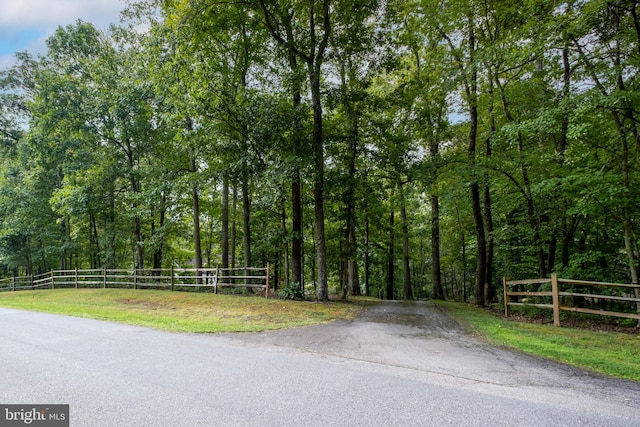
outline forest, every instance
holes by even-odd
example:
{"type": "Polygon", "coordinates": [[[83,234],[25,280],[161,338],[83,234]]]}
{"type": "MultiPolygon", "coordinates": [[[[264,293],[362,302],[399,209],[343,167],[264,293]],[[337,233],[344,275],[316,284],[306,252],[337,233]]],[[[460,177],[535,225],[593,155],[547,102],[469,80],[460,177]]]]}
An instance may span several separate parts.
{"type": "Polygon", "coordinates": [[[46,54],[16,53],[17,64],[0,72],[0,277],[43,273],[54,269],[272,266],[277,284],[303,287],[323,302],[331,295],[369,295],[388,299],[441,298],[469,301],[481,306],[497,300],[503,276],[513,279],[547,277],[552,271],[562,277],[638,284],[639,165],[640,161],[640,0],[243,0],[231,3],[211,0],[130,0],[120,22],[103,31],[83,20],[59,29],[47,41],[46,54]]]}

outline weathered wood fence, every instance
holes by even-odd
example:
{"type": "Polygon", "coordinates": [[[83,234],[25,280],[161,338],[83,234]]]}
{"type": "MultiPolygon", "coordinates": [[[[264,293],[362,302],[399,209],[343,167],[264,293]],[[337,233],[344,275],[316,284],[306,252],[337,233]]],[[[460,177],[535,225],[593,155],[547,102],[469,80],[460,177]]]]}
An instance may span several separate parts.
{"type": "Polygon", "coordinates": [[[164,269],[92,269],[54,270],[48,273],[38,275],[15,277],[0,279],[0,291],[9,291],[66,288],[128,288],[139,289],[148,288],[173,290],[195,290],[210,289],[217,294],[219,288],[227,287],[240,288],[255,288],[263,290],[268,299],[270,287],[269,279],[270,273],[270,268],[268,264],[265,268],[213,268],[191,269],[176,268],[164,269]]]}
{"type": "Polygon", "coordinates": [[[558,278],[556,274],[552,274],[551,278],[541,279],[518,280],[510,281],[505,277],[503,281],[505,316],[509,316],[511,307],[521,306],[526,307],[533,307],[553,310],[554,326],[560,326],[560,311],[568,311],[626,318],[636,319],[640,321],[640,285],[610,283],[564,279],[558,278]],[[611,309],[584,307],[585,303],[595,306],[602,306],[608,302],[614,302],[621,306],[627,306],[628,310],[618,311],[611,309]],[[586,289],[593,289],[593,292],[587,293],[586,289]],[[512,297],[517,300],[512,302],[512,297]]]}

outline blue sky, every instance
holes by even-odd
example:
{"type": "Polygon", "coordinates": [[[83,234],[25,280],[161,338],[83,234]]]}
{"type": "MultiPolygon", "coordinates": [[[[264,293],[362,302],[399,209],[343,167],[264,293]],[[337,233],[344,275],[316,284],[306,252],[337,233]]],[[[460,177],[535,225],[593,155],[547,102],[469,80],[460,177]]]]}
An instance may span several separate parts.
{"type": "Polygon", "coordinates": [[[0,69],[5,69],[15,63],[15,52],[26,50],[35,55],[44,53],[46,49],[45,40],[55,32],[56,28],[74,23],[78,18],[90,22],[99,28],[106,29],[110,22],[118,22],[120,12],[126,5],[124,0],[0,0],[0,69]]]}

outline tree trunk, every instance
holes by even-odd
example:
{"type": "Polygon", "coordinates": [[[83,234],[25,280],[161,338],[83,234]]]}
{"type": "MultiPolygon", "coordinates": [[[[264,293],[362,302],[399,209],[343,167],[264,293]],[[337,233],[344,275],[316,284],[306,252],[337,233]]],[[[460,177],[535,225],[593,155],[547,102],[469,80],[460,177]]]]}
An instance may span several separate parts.
{"type": "MultiPolygon", "coordinates": [[[[160,276],[160,269],[162,268],[163,254],[164,245],[163,238],[160,238],[153,252],[153,269],[159,270],[153,273],[160,276]]],[[[161,231],[164,226],[166,217],[166,197],[163,193],[160,209],[159,216],[159,227],[161,231]]],[[[152,223],[152,236],[156,234],[155,225],[156,224],[152,223]]]]}
{"type": "Polygon", "coordinates": [[[444,296],[442,284],[441,266],[440,259],[440,238],[439,215],[439,199],[437,195],[433,194],[431,196],[431,243],[432,277],[433,299],[443,300],[444,296]]]}
{"type": "Polygon", "coordinates": [[[61,248],[60,265],[60,270],[66,270],[69,268],[67,264],[67,247],[68,243],[67,222],[63,216],[60,221],[61,248]]]}
{"type": "MultiPolygon", "coordinates": [[[[624,236],[625,248],[628,259],[631,278],[631,282],[635,285],[639,284],[638,268],[636,256],[637,250],[637,239],[634,232],[631,215],[631,211],[627,194],[630,194],[629,165],[629,153],[626,135],[623,128],[619,126],[622,148],[622,170],[623,186],[625,193],[623,204],[624,222],[624,236]]],[[[635,289],[635,297],[640,299],[640,290],[635,289]]],[[[637,310],[640,314],[640,303],[636,303],[637,310]]],[[[622,121],[618,120],[619,124],[622,121]]]]}
{"type": "MultiPolygon", "coordinates": [[[[345,239],[342,241],[340,271],[340,298],[344,300],[347,298],[348,266],[348,258],[346,237],[345,235],[345,239]]],[[[346,228],[345,231],[346,234],[346,228]]]]}
{"type": "Polygon", "coordinates": [[[493,302],[497,301],[497,296],[495,287],[493,285],[493,273],[494,243],[493,220],[491,209],[491,202],[489,180],[489,178],[486,174],[484,177],[483,200],[484,216],[486,236],[486,256],[485,279],[485,302],[493,302]]]}
{"type": "Polygon", "coordinates": [[[394,247],[395,243],[394,239],[395,235],[394,231],[395,225],[395,213],[393,209],[391,209],[389,217],[389,236],[388,249],[387,270],[386,293],[386,300],[394,300],[394,284],[395,280],[394,273],[394,262],[395,254],[394,247]]]}
{"type": "MultiPolygon", "coordinates": [[[[290,283],[289,268],[290,261],[289,258],[289,246],[287,237],[287,222],[286,209],[284,203],[283,204],[281,214],[281,220],[282,234],[284,238],[283,243],[282,251],[284,259],[283,265],[285,284],[286,285],[290,283]]],[[[278,278],[275,281],[276,286],[278,283],[278,278]]],[[[277,266],[276,267],[276,273],[278,273],[277,266]]]]}
{"type": "MultiPolygon", "coordinates": [[[[483,176],[483,207],[486,237],[486,256],[485,279],[485,302],[493,302],[497,301],[497,296],[496,291],[493,285],[493,269],[494,247],[493,216],[492,218],[490,183],[489,175],[485,173],[483,176]]],[[[494,100],[493,83],[491,78],[489,78],[490,105],[488,110],[490,125],[490,131],[488,136],[485,141],[485,154],[487,161],[491,162],[492,150],[492,138],[496,131],[496,127],[493,104],[494,100]]]]}
{"type": "Polygon", "coordinates": [[[142,239],[141,222],[140,218],[137,213],[134,218],[134,236],[136,244],[135,243],[136,251],[136,262],[135,269],[144,269],[144,255],[142,243],[142,239]]]}
{"type": "MultiPolygon", "coordinates": [[[[455,206],[455,210],[456,220],[458,226],[461,232],[460,234],[461,238],[460,247],[460,260],[462,264],[462,283],[463,287],[462,292],[462,301],[467,303],[467,272],[468,268],[466,247],[466,235],[464,225],[461,220],[458,206],[455,206]]],[[[452,267],[452,291],[453,289],[453,282],[456,274],[452,267]]],[[[446,297],[446,288],[445,290],[445,299],[446,297]]],[[[446,280],[445,283],[446,286],[446,280]]]]}
{"type": "Polygon", "coordinates": [[[355,196],[356,188],[356,166],[358,133],[357,118],[355,120],[353,134],[349,142],[348,152],[349,156],[348,165],[348,179],[346,199],[347,227],[346,237],[347,255],[347,281],[349,292],[352,296],[357,296],[361,295],[358,269],[357,254],[356,221],[357,221],[355,196]]]}
{"type": "MultiPolygon", "coordinates": [[[[555,270],[557,256],[559,233],[562,237],[561,248],[561,255],[563,267],[568,267],[568,244],[570,240],[569,231],[567,226],[568,220],[566,214],[566,201],[562,194],[562,180],[559,178],[554,190],[555,195],[554,199],[558,201],[558,206],[553,213],[553,226],[552,237],[549,242],[547,267],[550,272],[555,270]]],[[[569,109],[565,107],[562,117],[560,134],[555,148],[556,156],[556,161],[561,169],[565,162],[565,154],[567,145],[570,114],[569,109]]],[[[567,101],[571,95],[571,65],[569,59],[569,42],[565,41],[562,52],[563,78],[562,100],[567,101]]],[[[572,2],[568,2],[568,9],[572,10],[572,2]]]]}
{"type": "MultiPolygon", "coordinates": [[[[300,284],[301,289],[304,289],[303,270],[303,219],[302,200],[301,179],[298,164],[293,164],[292,169],[291,198],[292,208],[291,258],[291,282],[300,284]]],[[[304,143],[303,128],[300,115],[302,101],[301,90],[302,83],[298,77],[298,61],[296,55],[290,51],[288,53],[290,69],[294,77],[292,93],[292,104],[294,112],[294,123],[292,151],[294,152],[296,159],[300,157],[298,147],[304,143]]],[[[293,39],[291,26],[287,26],[288,38],[293,39]]],[[[287,275],[289,267],[287,263],[287,275]]]]}
{"type": "MultiPolygon", "coordinates": [[[[627,139],[627,131],[624,127],[624,119],[621,119],[616,111],[613,111],[618,132],[620,136],[622,148],[622,174],[624,194],[623,199],[624,227],[624,234],[625,249],[627,254],[632,284],[636,285],[639,284],[637,252],[638,253],[637,239],[634,230],[631,210],[629,196],[632,192],[630,181],[629,150],[629,145],[627,139]]],[[[630,121],[630,126],[629,130],[634,138],[636,147],[640,146],[640,140],[633,109],[627,100],[625,103],[624,116],[630,121]]],[[[614,65],[621,70],[621,57],[619,41],[616,41],[613,58],[614,65]]],[[[618,72],[617,79],[617,88],[622,94],[627,90],[623,77],[622,72],[618,72]]],[[[632,8],[636,32],[640,41],[640,28],[636,14],[635,3],[632,8]]],[[[615,22],[616,32],[620,32],[620,15],[616,13],[615,22]]],[[[640,297],[640,289],[634,289],[636,299],[640,297]]],[[[640,303],[636,303],[636,310],[640,314],[640,303]]],[[[640,52],[640,45],[638,49],[640,52]]]]}
{"type": "MultiPolygon", "coordinates": [[[[638,261],[636,257],[638,250],[631,215],[630,202],[627,197],[630,192],[629,167],[629,153],[627,135],[623,120],[619,112],[615,110],[610,111],[616,127],[621,144],[622,154],[621,164],[622,184],[624,192],[623,205],[623,237],[629,265],[629,270],[631,278],[633,284],[638,284],[640,279],[638,275],[638,261]]],[[[584,62],[590,75],[603,96],[608,97],[610,94],[605,86],[600,81],[589,56],[585,54],[579,43],[574,39],[574,43],[578,50],[580,57],[584,62]]],[[[621,69],[621,64],[619,46],[616,45],[611,57],[617,69],[621,69]]],[[[625,93],[625,86],[622,74],[617,74],[617,88],[620,93],[625,93]]],[[[640,146],[640,142],[637,130],[634,125],[632,131],[637,147],[640,146]]],[[[616,20],[614,24],[617,34],[620,30],[620,23],[619,16],[615,14],[616,20]]],[[[635,16],[635,8],[632,8],[634,20],[637,24],[637,16],[635,16]]],[[[640,290],[635,290],[636,298],[640,298],[640,290]]],[[[637,311],[640,312],[640,303],[637,303],[637,311]]],[[[636,25],[637,34],[640,34],[640,29],[636,25]]],[[[630,114],[625,111],[625,115],[630,114]]],[[[634,124],[633,119],[630,123],[634,124]]]]}
{"type": "Polygon", "coordinates": [[[133,209],[134,213],[134,231],[133,229],[135,244],[135,269],[144,269],[144,254],[141,221],[139,212],[139,206],[137,200],[136,200],[141,191],[134,172],[135,164],[133,152],[130,141],[126,138],[124,148],[127,158],[129,170],[129,176],[131,188],[134,195],[133,209]]]}
{"type": "Polygon", "coordinates": [[[480,191],[476,169],[476,147],[478,118],[476,92],[476,80],[474,76],[472,80],[473,96],[470,106],[470,115],[469,146],[468,153],[472,169],[472,173],[470,189],[473,216],[476,235],[476,271],[474,291],[474,304],[478,306],[485,306],[484,292],[486,281],[486,245],[484,225],[480,200],[480,191]]]}
{"type": "Polygon", "coordinates": [[[409,242],[408,221],[406,209],[406,203],[403,186],[401,182],[398,182],[398,189],[400,197],[400,214],[401,218],[402,240],[403,262],[403,297],[405,300],[409,300],[413,299],[413,293],[411,280],[410,265],[409,242]]]}
{"type": "Polygon", "coordinates": [[[347,136],[347,146],[345,151],[347,167],[347,177],[346,188],[344,196],[346,223],[344,256],[343,267],[345,271],[345,289],[348,289],[350,294],[356,296],[361,294],[358,273],[356,229],[356,205],[355,201],[356,185],[356,175],[357,171],[356,162],[358,154],[358,146],[360,137],[359,132],[359,117],[353,101],[350,99],[348,86],[346,65],[344,60],[340,60],[340,71],[342,103],[346,111],[348,125],[347,136]]]}
{"type": "Polygon", "coordinates": [[[231,243],[231,261],[230,268],[235,268],[237,264],[236,248],[237,246],[237,204],[238,200],[237,193],[237,187],[234,183],[232,190],[233,194],[232,207],[232,212],[231,243]]]}
{"type": "Polygon", "coordinates": [[[486,244],[482,214],[480,202],[479,186],[477,181],[471,183],[471,192],[473,216],[476,234],[476,252],[477,256],[476,265],[476,274],[474,290],[474,304],[478,306],[485,306],[484,296],[484,292],[486,280],[486,244]]]}
{"type": "Polygon", "coordinates": [[[351,296],[357,296],[361,295],[359,278],[358,265],[356,257],[356,243],[355,226],[353,223],[349,225],[349,230],[347,239],[350,249],[348,263],[348,284],[351,296]]]}
{"type": "Polygon", "coordinates": [[[458,59],[459,64],[465,74],[465,91],[469,112],[468,156],[471,170],[471,178],[470,191],[476,238],[476,273],[474,289],[474,304],[478,306],[485,306],[484,293],[486,281],[486,244],[482,208],[480,201],[480,189],[476,166],[476,152],[478,125],[478,97],[477,93],[478,85],[477,81],[478,77],[475,61],[476,42],[475,35],[475,17],[470,9],[467,16],[468,33],[467,44],[470,68],[466,71],[461,59],[458,59]]]}
{"type": "MultiPolygon", "coordinates": [[[[530,181],[526,165],[522,165],[521,170],[523,181],[523,187],[525,191],[525,196],[527,208],[527,214],[530,226],[532,230],[534,247],[536,252],[536,256],[538,263],[539,277],[543,278],[547,276],[547,271],[544,250],[540,233],[540,227],[539,220],[537,216],[532,194],[530,181]]],[[[523,153],[521,137],[518,145],[520,153],[523,153]]]]}
{"type": "Polygon", "coordinates": [[[242,180],[243,206],[243,227],[244,267],[246,268],[251,267],[251,245],[250,222],[250,211],[251,213],[249,190],[248,177],[244,176],[242,180]]]}
{"type": "MultiPolygon", "coordinates": [[[[200,227],[200,213],[199,198],[197,178],[192,185],[193,218],[193,233],[194,255],[194,266],[196,270],[196,284],[200,285],[202,282],[199,271],[202,267],[202,255],[200,227]]],[[[195,153],[191,153],[190,160],[191,171],[194,175],[197,171],[196,157],[195,153]]]]}
{"type": "MultiPolygon", "coordinates": [[[[625,248],[628,258],[632,285],[638,285],[639,281],[637,261],[635,254],[637,252],[636,239],[631,219],[631,212],[629,206],[629,202],[625,199],[624,206],[624,236],[625,248]]],[[[629,189],[628,152],[626,137],[623,141],[623,177],[625,189],[629,189]]],[[[635,293],[635,298],[640,298],[640,290],[636,288],[634,291],[635,293]]],[[[636,303],[636,309],[639,314],[640,312],[640,303],[636,303]]]]}
{"type": "Polygon", "coordinates": [[[101,258],[101,250],[97,222],[95,214],[92,211],[89,215],[90,219],[90,231],[91,259],[91,269],[97,269],[103,266],[101,258]]]}
{"type": "Polygon", "coordinates": [[[315,219],[314,223],[316,236],[317,284],[317,297],[319,301],[328,301],[327,263],[326,254],[324,200],[324,147],[322,102],[320,88],[322,66],[325,56],[331,32],[330,17],[331,13],[330,0],[309,3],[308,12],[308,30],[306,43],[302,43],[293,36],[291,21],[294,14],[285,8],[280,8],[275,11],[270,7],[273,3],[260,0],[258,4],[261,10],[266,27],[276,42],[285,48],[291,54],[306,61],[308,80],[311,93],[311,105],[313,113],[312,149],[314,157],[314,185],[315,219]],[[320,10],[321,5],[320,20],[317,15],[320,10]],[[321,26],[321,36],[317,33],[321,26]]]}
{"type": "MultiPolygon", "coordinates": [[[[159,249],[154,248],[153,253],[153,260],[152,269],[157,269],[161,268],[162,254],[162,249],[157,250],[159,249]]],[[[151,233],[152,237],[156,232],[156,229],[155,220],[152,220],[151,225],[151,233]]]]}
{"type": "Polygon", "coordinates": [[[229,266],[229,185],[228,178],[226,175],[223,179],[222,196],[222,207],[221,241],[221,245],[222,269],[226,270],[229,266]]]}
{"type": "Polygon", "coordinates": [[[364,237],[364,291],[366,296],[370,296],[370,230],[370,226],[368,205],[368,201],[366,198],[364,208],[365,212],[364,237]]]}
{"type": "Polygon", "coordinates": [[[440,236],[439,213],[439,200],[436,189],[438,178],[439,142],[434,139],[429,143],[429,154],[432,162],[431,183],[431,194],[430,198],[431,204],[431,250],[432,272],[431,271],[432,280],[433,298],[443,300],[444,296],[441,271],[440,254],[440,236]]]}
{"type": "Polygon", "coordinates": [[[113,188],[109,192],[108,200],[107,221],[107,226],[109,230],[109,240],[107,245],[108,249],[107,255],[105,257],[105,263],[104,267],[110,269],[115,269],[116,265],[116,227],[115,200],[115,196],[113,188]]]}
{"type": "Polygon", "coordinates": [[[315,168],[314,183],[315,219],[317,267],[317,297],[319,301],[328,301],[328,288],[326,264],[325,220],[324,207],[324,152],[323,123],[320,87],[320,64],[315,64],[311,61],[308,65],[309,69],[309,79],[311,88],[313,116],[313,141],[314,163],[315,168]]]}
{"type": "Polygon", "coordinates": [[[292,192],[292,236],[291,243],[292,247],[291,272],[291,283],[298,283],[304,289],[303,270],[303,218],[302,203],[301,186],[299,170],[297,168],[293,171],[292,192]]]}
{"type": "MultiPolygon", "coordinates": [[[[193,205],[193,234],[194,252],[194,256],[195,268],[198,270],[202,268],[202,254],[200,230],[200,213],[199,198],[198,189],[195,183],[192,189],[193,205]]],[[[201,280],[198,278],[196,282],[197,284],[201,284],[201,280]]]]}

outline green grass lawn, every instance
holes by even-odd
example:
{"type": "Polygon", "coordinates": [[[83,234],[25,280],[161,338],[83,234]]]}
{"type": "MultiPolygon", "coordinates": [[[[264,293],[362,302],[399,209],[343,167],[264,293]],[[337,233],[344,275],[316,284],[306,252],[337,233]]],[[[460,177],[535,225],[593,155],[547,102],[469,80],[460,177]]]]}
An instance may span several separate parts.
{"type": "Polygon", "coordinates": [[[470,328],[492,343],[565,363],[615,377],[640,381],[640,335],[610,332],[602,332],[576,328],[558,327],[548,324],[534,324],[507,320],[486,310],[480,309],[467,304],[436,301],[435,304],[443,309],[462,324],[470,328]]]}
{"type": "Polygon", "coordinates": [[[365,301],[333,302],[322,304],[248,296],[218,295],[209,293],[119,289],[57,289],[53,290],[25,291],[0,293],[0,306],[74,316],[113,321],[171,331],[201,333],[262,331],[329,322],[336,319],[351,319],[358,315],[370,302],[365,301]]]}

